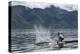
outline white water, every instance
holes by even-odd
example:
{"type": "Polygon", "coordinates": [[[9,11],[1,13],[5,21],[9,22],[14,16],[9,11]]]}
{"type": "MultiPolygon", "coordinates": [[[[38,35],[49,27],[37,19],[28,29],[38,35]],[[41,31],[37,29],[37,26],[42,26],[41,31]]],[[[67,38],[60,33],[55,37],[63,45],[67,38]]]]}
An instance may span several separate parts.
{"type": "MultiPolygon", "coordinates": [[[[59,50],[57,44],[56,43],[57,35],[56,37],[57,32],[62,31],[63,31],[64,35],[64,38],[67,42],[67,40],[71,41],[69,40],[73,40],[77,39],[77,35],[74,34],[77,34],[77,30],[69,29],[56,29],[58,30],[54,29],[55,30],[51,31],[47,29],[43,29],[45,28],[38,26],[40,27],[35,26],[34,29],[35,30],[30,31],[32,30],[25,30],[27,29],[21,30],[19,30],[15,31],[17,30],[12,31],[11,38],[11,44],[12,42],[11,47],[12,52],[26,52],[39,51],[44,51],[55,50],[59,50]],[[38,48],[39,47],[35,45],[35,43],[39,43],[40,42],[49,42],[49,47],[45,47],[45,48],[40,47],[38,48]],[[53,35],[50,34],[53,32],[53,35]]],[[[76,48],[78,47],[78,43],[76,42],[72,42],[74,43],[65,43],[63,48],[61,49],[70,49],[73,48],[71,49],[76,48]]]]}
{"type": "Polygon", "coordinates": [[[50,35],[50,31],[49,30],[44,28],[41,26],[37,27],[39,26],[34,26],[36,37],[36,43],[43,42],[50,42],[51,40],[50,35]]]}

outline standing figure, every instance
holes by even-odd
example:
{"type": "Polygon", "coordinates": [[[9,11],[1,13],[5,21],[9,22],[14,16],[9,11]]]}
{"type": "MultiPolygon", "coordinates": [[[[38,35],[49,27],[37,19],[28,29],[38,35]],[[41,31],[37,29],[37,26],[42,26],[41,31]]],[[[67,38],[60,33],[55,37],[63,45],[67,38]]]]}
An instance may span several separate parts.
{"type": "Polygon", "coordinates": [[[59,37],[57,42],[59,49],[60,49],[64,47],[64,37],[63,33],[60,33],[59,31],[58,36],[59,37]]]}

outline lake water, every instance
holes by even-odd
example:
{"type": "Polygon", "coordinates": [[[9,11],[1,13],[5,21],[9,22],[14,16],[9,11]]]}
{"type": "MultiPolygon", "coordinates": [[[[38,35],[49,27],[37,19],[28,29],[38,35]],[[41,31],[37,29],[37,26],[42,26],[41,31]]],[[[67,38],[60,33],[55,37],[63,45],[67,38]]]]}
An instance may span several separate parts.
{"type": "MultiPolygon", "coordinates": [[[[45,41],[41,44],[44,44],[40,46],[36,45],[37,38],[35,37],[40,37],[40,36],[37,36],[35,31],[33,30],[29,30],[26,29],[22,30],[12,30],[11,35],[11,51],[14,52],[22,52],[20,53],[25,52],[29,52],[42,51],[56,50],[69,49],[73,49],[78,48],[78,42],[76,42],[64,43],[64,47],[60,49],[58,48],[57,41],[58,36],[57,35],[58,32],[62,32],[64,35],[64,39],[65,41],[78,40],[78,30],[76,29],[56,29],[50,30],[49,34],[49,38],[50,39],[49,43],[45,43],[47,42],[45,41]]],[[[47,37],[48,37],[48,36],[44,35],[43,34],[41,33],[39,34],[42,34],[41,36],[43,35],[44,36],[47,37]]],[[[41,38],[44,40],[44,37],[41,38]]],[[[46,32],[44,34],[48,34],[46,32]]]]}

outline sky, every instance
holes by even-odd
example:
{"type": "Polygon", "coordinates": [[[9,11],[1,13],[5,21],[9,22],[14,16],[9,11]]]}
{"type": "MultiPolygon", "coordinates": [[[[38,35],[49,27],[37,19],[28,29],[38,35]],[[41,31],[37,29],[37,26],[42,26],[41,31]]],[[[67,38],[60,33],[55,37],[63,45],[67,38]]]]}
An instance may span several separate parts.
{"type": "Polygon", "coordinates": [[[21,1],[23,2],[18,1],[14,1],[10,4],[12,4],[12,6],[19,5],[24,5],[25,6],[33,9],[34,8],[38,8],[45,9],[46,7],[50,7],[51,5],[55,5],[53,6],[58,7],[65,10],[69,11],[73,11],[78,9],[78,6],[77,5],[69,4],[60,4],[50,3],[44,2],[46,3],[42,2],[29,2],[21,1]]]}

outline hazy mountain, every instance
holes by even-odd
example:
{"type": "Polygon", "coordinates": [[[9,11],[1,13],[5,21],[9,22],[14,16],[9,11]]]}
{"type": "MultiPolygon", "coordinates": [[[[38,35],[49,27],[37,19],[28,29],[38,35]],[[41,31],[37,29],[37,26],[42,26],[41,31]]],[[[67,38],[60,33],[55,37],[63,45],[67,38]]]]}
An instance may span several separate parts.
{"type": "Polygon", "coordinates": [[[78,13],[77,15],[77,10],[73,11],[67,11],[54,6],[53,5],[44,9],[37,8],[33,8],[33,9],[20,5],[15,5],[17,6],[9,6],[10,9],[11,7],[11,25],[12,29],[22,29],[33,28],[35,24],[36,25],[38,26],[41,25],[46,28],[77,28],[78,26],[78,21],[77,23],[78,19],[78,15],[77,17],[78,13]]]}

